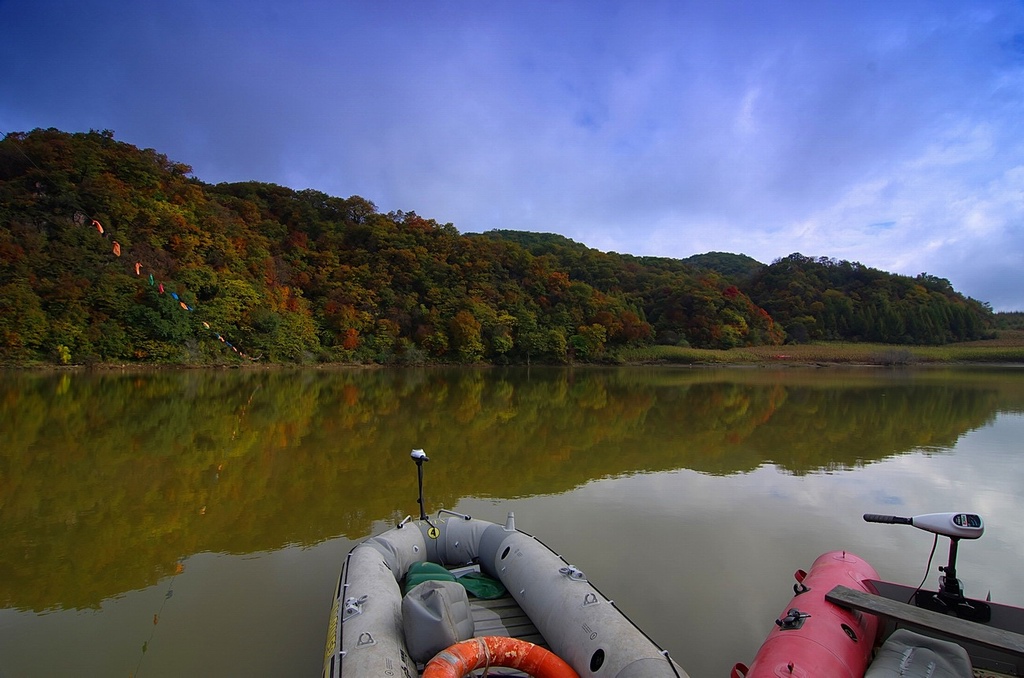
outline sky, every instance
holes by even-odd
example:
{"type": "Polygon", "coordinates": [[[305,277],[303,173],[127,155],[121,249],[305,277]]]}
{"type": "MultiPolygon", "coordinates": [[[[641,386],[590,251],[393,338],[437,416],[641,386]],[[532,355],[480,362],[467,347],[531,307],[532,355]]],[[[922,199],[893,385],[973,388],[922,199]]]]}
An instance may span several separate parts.
{"type": "Polygon", "coordinates": [[[203,182],[261,181],[338,196],[362,196],[383,212],[403,210],[470,232],[504,229],[557,233],[600,250],[678,258],[711,251],[742,253],[766,263],[792,253],[848,260],[895,273],[936,275],[998,311],[1024,310],[1024,1],[1020,0],[769,0],[351,0],[271,2],[267,0],[0,0],[0,134],[53,127],[70,132],[111,129],[118,139],[189,165],[203,182]]]}

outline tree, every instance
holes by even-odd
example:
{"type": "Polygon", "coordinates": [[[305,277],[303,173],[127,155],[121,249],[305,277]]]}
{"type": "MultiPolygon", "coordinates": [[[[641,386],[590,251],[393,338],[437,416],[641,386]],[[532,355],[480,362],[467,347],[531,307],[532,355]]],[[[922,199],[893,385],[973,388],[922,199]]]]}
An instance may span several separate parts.
{"type": "Polygon", "coordinates": [[[451,348],[456,351],[460,359],[467,362],[477,362],[483,357],[484,349],[480,333],[482,325],[468,310],[460,310],[453,317],[450,324],[449,332],[451,339],[451,348]]]}
{"type": "Polygon", "coordinates": [[[48,321],[39,298],[25,281],[18,281],[0,287],[0,357],[10,360],[24,360],[43,344],[48,328],[48,321]]]}
{"type": "Polygon", "coordinates": [[[570,338],[570,344],[573,350],[574,357],[578,359],[586,359],[600,357],[604,352],[607,331],[604,325],[594,323],[594,324],[577,327],[577,333],[570,338]]]}

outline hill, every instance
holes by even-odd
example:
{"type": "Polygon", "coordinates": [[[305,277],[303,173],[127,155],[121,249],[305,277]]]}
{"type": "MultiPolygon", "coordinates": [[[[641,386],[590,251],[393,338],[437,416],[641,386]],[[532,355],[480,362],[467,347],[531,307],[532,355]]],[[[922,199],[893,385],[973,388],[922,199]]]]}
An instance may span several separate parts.
{"type": "Polygon", "coordinates": [[[710,269],[741,285],[764,268],[764,264],[747,255],[719,252],[710,252],[708,253],[695,255],[685,258],[683,262],[694,267],[710,269]]]}
{"type": "MultiPolygon", "coordinates": [[[[116,141],[110,132],[71,134],[52,129],[7,135],[0,144],[0,360],[10,364],[116,362],[203,364],[259,360],[267,362],[558,362],[607,359],[621,349],[655,343],[715,348],[781,343],[788,332],[799,340],[821,304],[835,302],[833,290],[857,307],[858,286],[836,287],[833,277],[792,270],[793,261],[762,267],[744,283],[727,263],[751,267],[740,255],[707,255],[692,262],[600,252],[560,236],[499,231],[471,236],[411,212],[380,213],[369,200],[253,182],[208,185],[190,176],[192,169],[157,152],[116,141]],[[794,279],[802,285],[799,296],[791,292],[794,279]]],[[[899,339],[917,342],[972,338],[991,321],[988,309],[930,281],[914,283],[877,271],[870,304],[890,293],[892,312],[906,319],[934,308],[933,322],[947,323],[925,337],[916,335],[917,325],[905,319],[899,339]]],[[[823,332],[853,331],[837,321],[823,324],[823,332]]]]}
{"type": "MultiPolygon", "coordinates": [[[[947,280],[926,274],[911,277],[892,274],[852,262],[794,254],[765,265],[748,256],[716,252],[692,256],[682,260],[603,253],[558,235],[493,230],[483,236],[518,243],[536,254],[554,255],[577,278],[602,289],[614,287],[635,297],[656,328],[656,343],[670,344],[690,341],[693,331],[680,336],[673,335],[674,327],[658,325],[667,310],[657,292],[663,277],[683,281],[698,278],[715,281],[724,296],[746,293],[748,301],[771,318],[774,330],[783,329],[786,341],[798,343],[815,340],[840,340],[924,345],[976,340],[990,335],[994,316],[987,305],[957,293],[947,280]]],[[[740,345],[721,335],[709,341],[696,341],[693,346],[727,348],[740,345]]]]}

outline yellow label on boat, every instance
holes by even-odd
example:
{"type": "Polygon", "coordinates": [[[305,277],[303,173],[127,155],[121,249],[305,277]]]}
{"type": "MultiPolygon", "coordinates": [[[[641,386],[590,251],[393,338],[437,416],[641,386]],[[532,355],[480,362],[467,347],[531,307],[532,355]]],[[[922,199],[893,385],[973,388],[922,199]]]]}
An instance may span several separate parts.
{"type": "Polygon", "coordinates": [[[428,536],[432,539],[437,539],[440,533],[437,527],[431,526],[427,532],[428,536]]]}
{"type": "Polygon", "coordinates": [[[331,657],[335,652],[337,644],[337,633],[339,602],[340,597],[337,597],[333,603],[329,621],[325,653],[325,666],[327,665],[331,657]]]}

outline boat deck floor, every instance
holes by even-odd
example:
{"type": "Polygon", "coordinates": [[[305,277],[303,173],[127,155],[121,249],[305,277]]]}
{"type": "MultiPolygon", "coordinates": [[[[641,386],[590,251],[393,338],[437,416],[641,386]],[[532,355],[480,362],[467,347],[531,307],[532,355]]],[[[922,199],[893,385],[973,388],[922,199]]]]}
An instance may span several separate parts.
{"type": "MultiPolygon", "coordinates": [[[[474,637],[501,636],[512,637],[530,642],[547,648],[547,643],[529,618],[513,598],[507,594],[500,598],[489,600],[470,598],[470,606],[475,626],[474,637]]],[[[486,671],[486,675],[501,676],[527,676],[522,672],[502,667],[491,667],[486,671]]],[[[422,674],[422,665],[418,667],[422,674]]]]}
{"type": "Polygon", "coordinates": [[[527,615],[510,595],[506,595],[500,598],[491,600],[471,599],[470,606],[474,621],[475,628],[474,637],[492,636],[508,636],[528,641],[532,643],[546,647],[546,642],[527,615]]]}

